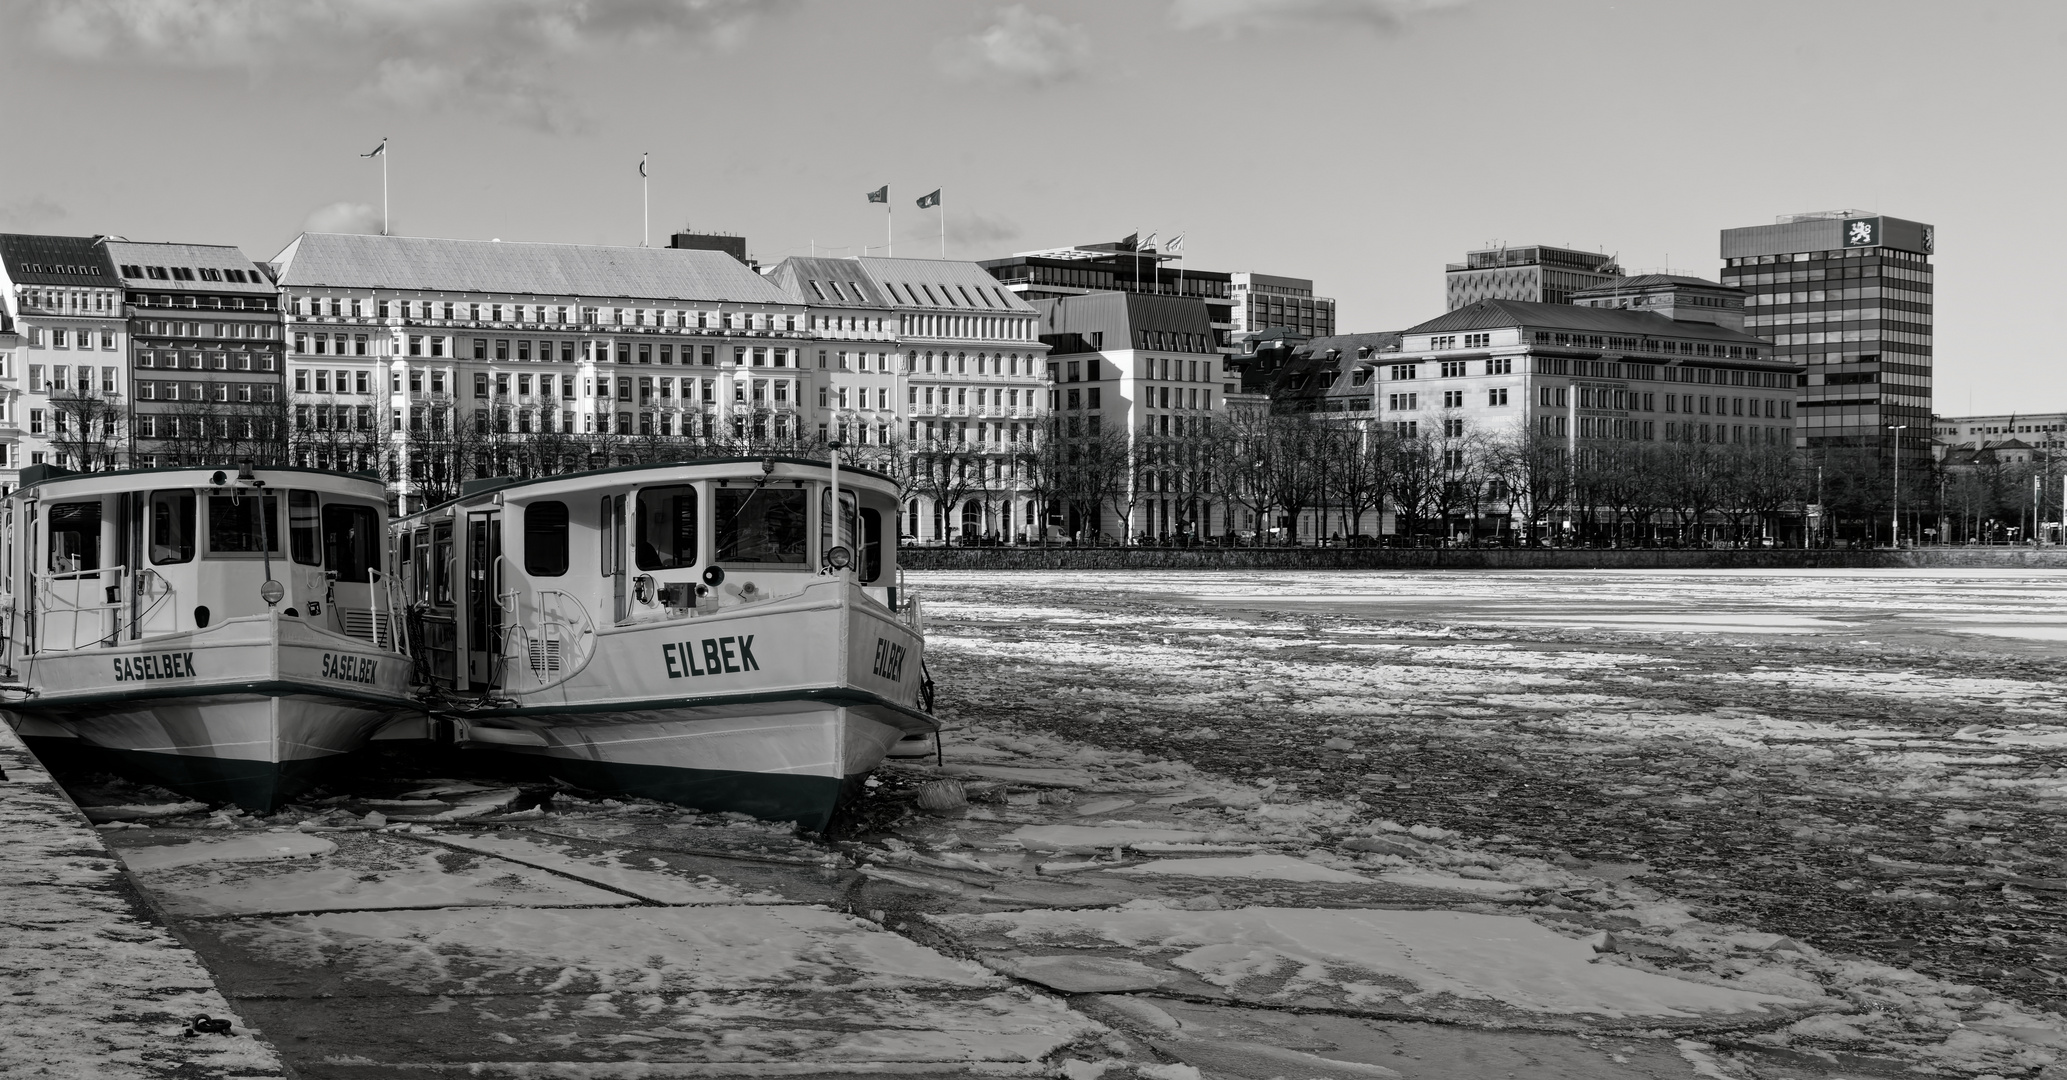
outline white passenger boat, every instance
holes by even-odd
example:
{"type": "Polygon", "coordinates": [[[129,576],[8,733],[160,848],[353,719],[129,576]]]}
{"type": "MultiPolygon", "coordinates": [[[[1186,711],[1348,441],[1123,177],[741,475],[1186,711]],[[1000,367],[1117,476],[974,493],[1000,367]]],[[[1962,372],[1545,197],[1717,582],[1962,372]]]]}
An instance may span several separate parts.
{"type": "Polygon", "coordinates": [[[111,753],[136,772],[193,798],[269,811],[310,784],[321,764],[364,746],[378,728],[414,713],[397,593],[383,577],[388,514],[382,486],[374,479],[294,468],[160,469],[82,474],[31,465],[6,502],[0,588],[0,661],[9,676],[11,721],[31,743],[59,751],[81,744],[111,753]]]}
{"type": "Polygon", "coordinates": [[[792,458],[727,458],[609,469],[529,480],[475,482],[461,498],[396,522],[398,569],[418,618],[418,659],[445,694],[433,720],[461,746],[525,755],[551,775],[583,787],[825,828],[840,800],[901,740],[934,734],[918,609],[895,585],[897,487],[877,474],[792,458]]]}

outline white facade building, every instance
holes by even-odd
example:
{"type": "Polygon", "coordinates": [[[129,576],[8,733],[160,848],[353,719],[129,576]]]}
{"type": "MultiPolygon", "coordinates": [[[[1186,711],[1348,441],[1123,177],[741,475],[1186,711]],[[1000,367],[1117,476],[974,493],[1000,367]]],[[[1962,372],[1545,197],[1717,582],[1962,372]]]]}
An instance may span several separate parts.
{"type": "Polygon", "coordinates": [[[0,233],[0,304],[19,335],[20,346],[0,351],[6,363],[0,370],[0,483],[12,487],[23,465],[45,463],[74,468],[112,469],[128,465],[126,424],[120,407],[129,389],[125,360],[127,345],[121,287],[97,238],[0,233]]]}
{"type": "Polygon", "coordinates": [[[765,446],[808,440],[813,423],[804,395],[803,349],[808,338],[804,306],[727,254],[698,250],[519,243],[305,233],[275,259],[286,315],[294,422],[312,466],[365,468],[386,449],[408,510],[419,488],[449,489],[465,479],[441,473],[471,460],[476,476],[524,470],[524,455],[555,448],[588,459],[576,465],[615,463],[632,455],[640,440],[686,439],[765,446]],[[361,427],[370,405],[372,431],[361,427]]]}

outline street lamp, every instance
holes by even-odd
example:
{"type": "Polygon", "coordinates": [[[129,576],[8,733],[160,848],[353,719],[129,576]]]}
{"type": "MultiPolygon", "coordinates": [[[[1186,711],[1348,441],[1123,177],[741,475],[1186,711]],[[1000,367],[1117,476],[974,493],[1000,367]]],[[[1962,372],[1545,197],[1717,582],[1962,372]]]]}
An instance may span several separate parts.
{"type": "Polygon", "coordinates": [[[1908,425],[1888,425],[1889,430],[1894,431],[1893,504],[1891,526],[1891,546],[1899,549],[1899,486],[1900,464],[1900,432],[1906,429],[1908,425]]]}

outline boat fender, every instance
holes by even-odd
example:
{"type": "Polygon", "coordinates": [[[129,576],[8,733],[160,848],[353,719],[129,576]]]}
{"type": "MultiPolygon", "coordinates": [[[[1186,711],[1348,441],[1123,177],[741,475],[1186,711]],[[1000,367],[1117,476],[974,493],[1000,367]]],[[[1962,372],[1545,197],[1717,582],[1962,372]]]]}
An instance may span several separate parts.
{"type": "Polygon", "coordinates": [[[725,573],[722,567],[715,565],[710,565],[703,571],[701,578],[704,585],[711,588],[715,588],[721,585],[725,579],[725,573]]]}
{"type": "Polygon", "coordinates": [[[196,627],[204,629],[209,625],[210,617],[210,609],[204,605],[199,605],[194,610],[194,619],[196,627]]]}

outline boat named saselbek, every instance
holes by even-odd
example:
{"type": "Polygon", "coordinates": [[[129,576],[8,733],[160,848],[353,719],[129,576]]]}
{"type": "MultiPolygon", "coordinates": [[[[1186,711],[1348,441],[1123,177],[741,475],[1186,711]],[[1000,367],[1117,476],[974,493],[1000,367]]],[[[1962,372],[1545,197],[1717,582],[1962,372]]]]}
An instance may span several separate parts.
{"type": "Polygon", "coordinates": [[[77,474],[33,464],[6,501],[0,591],[5,666],[15,687],[7,706],[23,737],[59,752],[82,744],[112,753],[132,771],[193,798],[268,812],[306,787],[324,762],[364,746],[379,727],[420,712],[409,694],[409,663],[399,641],[403,619],[383,571],[388,509],[378,480],[298,468],[155,469],[77,474]]]}
{"type": "Polygon", "coordinates": [[[421,620],[415,648],[448,705],[432,714],[461,746],[529,755],[551,775],[583,787],[824,828],[840,800],[901,739],[938,731],[923,696],[921,625],[914,601],[895,587],[896,486],[871,472],[792,458],[714,458],[513,481],[474,481],[462,497],[396,522],[400,576],[421,620]]]}

